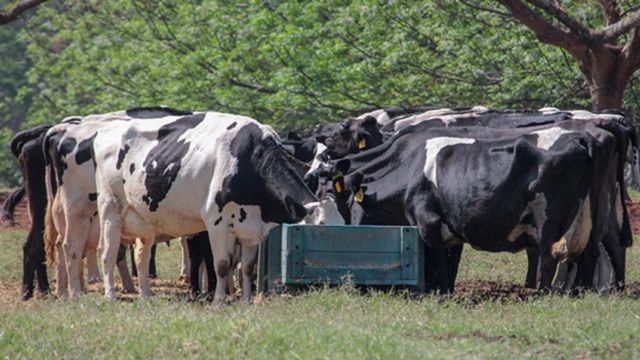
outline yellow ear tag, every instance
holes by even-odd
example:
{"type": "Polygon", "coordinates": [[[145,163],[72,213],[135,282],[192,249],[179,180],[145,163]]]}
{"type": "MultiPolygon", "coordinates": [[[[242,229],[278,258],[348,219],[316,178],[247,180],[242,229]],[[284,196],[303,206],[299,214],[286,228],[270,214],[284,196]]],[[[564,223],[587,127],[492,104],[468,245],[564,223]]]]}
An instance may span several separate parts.
{"type": "Polygon", "coordinates": [[[361,187],[358,192],[354,195],[354,201],[358,202],[362,202],[364,198],[364,193],[361,187]]]}
{"type": "Polygon", "coordinates": [[[367,144],[366,143],[366,139],[364,138],[362,138],[358,143],[357,145],[359,150],[366,148],[367,144]]]}
{"type": "Polygon", "coordinates": [[[342,192],[342,188],[340,182],[335,182],[334,185],[334,187],[337,193],[341,193],[342,192]]]}

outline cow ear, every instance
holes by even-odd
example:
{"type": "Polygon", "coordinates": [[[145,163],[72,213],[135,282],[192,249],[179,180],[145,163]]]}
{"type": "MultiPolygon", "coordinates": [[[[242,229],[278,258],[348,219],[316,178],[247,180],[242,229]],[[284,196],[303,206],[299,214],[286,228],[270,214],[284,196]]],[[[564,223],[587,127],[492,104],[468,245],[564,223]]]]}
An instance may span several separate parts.
{"type": "Polygon", "coordinates": [[[364,118],[361,124],[363,127],[368,126],[373,126],[377,127],[378,125],[376,118],[373,118],[375,117],[369,115],[364,118]]]}
{"type": "Polygon", "coordinates": [[[336,163],[335,168],[336,171],[342,173],[342,174],[346,174],[347,173],[349,169],[351,164],[349,159],[341,159],[336,163]]]}
{"type": "Polygon", "coordinates": [[[364,198],[364,192],[366,191],[366,187],[362,186],[363,179],[364,177],[362,173],[358,172],[353,174],[349,180],[349,189],[352,194],[354,194],[353,200],[357,202],[362,202],[364,198]]]}
{"type": "Polygon", "coordinates": [[[299,141],[303,139],[297,134],[297,133],[293,131],[289,131],[287,134],[287,139],[290,140],[299,141]]]}

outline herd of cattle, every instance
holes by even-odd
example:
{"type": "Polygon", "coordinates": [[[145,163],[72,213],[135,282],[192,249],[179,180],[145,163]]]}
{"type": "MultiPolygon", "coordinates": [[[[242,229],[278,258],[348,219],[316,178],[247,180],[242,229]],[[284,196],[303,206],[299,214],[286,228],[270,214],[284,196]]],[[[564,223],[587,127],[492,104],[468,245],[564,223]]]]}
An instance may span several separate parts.
{"type": "Polygon", "coordinates": [[[141,298],[150,297],[149,271],[153,244],[182,236],[184,276],[190,279],[192,293],[199,292],[199,268],[206,267],[214,301],[226,301],[231,273],[239,266],[243,301],[251,298],[258,244],[279,223],[416,225],[425,244],[427,288],[446,294],[453,291],[464,242],[484,251],[528,251],[528,269],[525,283],[526,287],[602,290],[625,287],[625,251],[633,242],[625,201],[625,165],[638,177],[638,144],[635,131],[623,115],[613,111],[599,114],[546,108],[535,111],[497,111],[484,108],[395,108],[376,110],[344,122],[318,124],[307,139],[290,133],[284,140],[268,126],[247,117],[213,112],[186,112],[163,107],[148,107],[82,117],[68,117],[56,125],[39,126],[16,134],[10,146],[20,164],[25,183],[5,202],[4,217],[10,219],[13,208],[26,192],[32,224],[24,246],[22,298],[32,298],[36,278],[40,292],[49,292],[45,260],[56,265],[57,295],[77,297],[82,293],[83,261],[86,257],[90,280],[98,280],[97,252],[100,247],[106,298],[115,299],[114,270],[117,264],[125,290],[135,290],[125,263],[126,245],[134,244],[141,298]]]}

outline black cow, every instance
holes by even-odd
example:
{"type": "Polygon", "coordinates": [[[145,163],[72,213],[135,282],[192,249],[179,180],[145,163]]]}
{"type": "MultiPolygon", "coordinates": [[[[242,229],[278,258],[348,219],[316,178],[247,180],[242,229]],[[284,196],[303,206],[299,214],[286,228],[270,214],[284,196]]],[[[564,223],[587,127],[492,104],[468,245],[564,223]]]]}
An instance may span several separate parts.
{"type": "Polygon", "coordinates": [[[46,206],[46,191],[44,181],[44,157],[41,150],[43,137],[49,126],[39,126],[32,129],[23,131],[15,135],[11,142],[11,151],[18,159],[23,177],[25,191],[17,190],[8,200],[9,206],[5,206],[5,218],[12,218],[11,212],[20,199],[20,193],[28,195],[28,207],[31,220],[31,227],[23,245],[23,276],[21,296],[24,301],[33,296],[34,284],[34,278],[38,279],[38,290],[44,294],[50,293],[45,262],[44,244],[42,234],[44,230],[44,218],[46,206]]]}

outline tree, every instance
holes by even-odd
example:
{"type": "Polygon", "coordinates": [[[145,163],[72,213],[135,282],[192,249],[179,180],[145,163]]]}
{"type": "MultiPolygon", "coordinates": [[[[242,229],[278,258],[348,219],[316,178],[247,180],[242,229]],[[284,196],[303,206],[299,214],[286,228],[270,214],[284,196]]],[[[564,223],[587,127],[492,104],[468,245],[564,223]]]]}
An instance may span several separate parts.
{"type": "Polygon", "coordinates": [[[20,15],[28,10],[37,6],[47,1],[48,0],[23,0],[14,5],[12,8],[4,12],[0,12],[0,26],[11,22],[17,19],[20,15]]]}
{"type": "Polygon", "coordinates": [[[572,17],[557,1],[541,0],[497,0],[503,5],[523,24],[534,32],[541,42],[557,46],[568,52],[577,62],[589,85],[593,110],[598,111],[608,108],[622,108],[624,92],[635,71],[640,67],[640,9],[637,5],[623,12],[621,4],[614,0],[598,0],[601,11],[601,28],[592,28],[584,24],[576,16],[572,17]]]}

